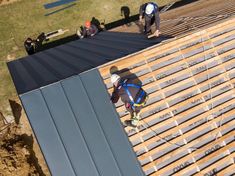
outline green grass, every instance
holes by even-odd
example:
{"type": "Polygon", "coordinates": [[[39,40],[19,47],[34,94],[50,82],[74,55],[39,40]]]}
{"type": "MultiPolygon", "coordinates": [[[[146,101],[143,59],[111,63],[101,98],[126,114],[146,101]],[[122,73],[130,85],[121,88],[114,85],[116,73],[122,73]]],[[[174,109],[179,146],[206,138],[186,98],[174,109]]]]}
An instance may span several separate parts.
{"type": "MultiPolygon", "coordinates": [[[[0,112],[9,113],[7,109],[8,105],[8,99],[12,99],[17,96],[5,62],[13,58],[18,58],[26,56],[26,54],[23,45],[24,40],[28,37],[36,38],[41,32],[48,32],[62,28],[63,29],[70,29],[67,33],[60,37],[65,37],[75,33],[78,28],[86,21],[94,17],[101,22],[105,20],[105,23],[109,23],[118,20],[122,18],[120,10],[122,6],[129,6],[131,15],[134,15],[138,13],[139,5],[149,1],[145,0],[78,0],[74,6],[65,10],[49,16],[44,16],[45,14],[61,8],[62,6],[47,10],[43,8],[43,4],[56,1],[57,0],[18,0],[20,1],[4,6],[0,6],[0,112]]],[[[173,0],[157,0],[157,2],[160,6],[164,5],[173,0]]]]}

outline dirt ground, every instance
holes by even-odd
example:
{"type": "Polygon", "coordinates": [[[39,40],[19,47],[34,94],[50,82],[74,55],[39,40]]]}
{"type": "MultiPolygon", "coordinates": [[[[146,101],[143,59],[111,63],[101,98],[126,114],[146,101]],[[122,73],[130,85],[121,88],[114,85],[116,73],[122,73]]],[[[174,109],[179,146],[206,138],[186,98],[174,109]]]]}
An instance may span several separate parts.
{"type": "Polygon", "coordinates": [[[42,155],[39,147],[32,132],[32,130],[20,103],[15,101],[10,100],[9,105],[13,111],[12,117],[10,116],[4,118],[8,121],[8,126],[4,128],[0,128],[1,129],[0,134],[0,176],[45,176],[50,175],[49,171],[42,155]]]}

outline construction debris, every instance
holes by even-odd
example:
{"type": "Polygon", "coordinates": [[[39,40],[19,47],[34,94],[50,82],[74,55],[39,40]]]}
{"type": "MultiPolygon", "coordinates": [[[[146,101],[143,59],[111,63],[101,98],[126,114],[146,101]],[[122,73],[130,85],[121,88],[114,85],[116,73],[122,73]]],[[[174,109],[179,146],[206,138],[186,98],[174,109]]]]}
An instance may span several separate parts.
{"type": "Polygon", "coordinates": [[[66,29],[66,30],[61,29],[57,29],[59,30],[49,32],[45,34],[47,40],[51,39],[52,38],[56,37],[60,35],[62,35],[70,30],[66,29]]]}

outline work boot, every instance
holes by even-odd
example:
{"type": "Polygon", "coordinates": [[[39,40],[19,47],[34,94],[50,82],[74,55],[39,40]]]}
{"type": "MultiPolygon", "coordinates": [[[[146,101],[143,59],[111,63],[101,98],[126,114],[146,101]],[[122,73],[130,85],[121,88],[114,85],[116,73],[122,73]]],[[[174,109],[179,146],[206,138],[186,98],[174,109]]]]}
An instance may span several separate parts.
{"type": "Polygon", "coordinates": [[[131,122],[132,126],[136,126],[135,127],[138,125],[140,118],[140,112],[138,113],[134,112],[133,115],[132,119],[131,117],[131,122]]]}
{"type": "Polygon", "coordinates": [[[134,125],[133,126],[132,120],[125,120],[124,122],[124,126],[129,126],[134,128],[138,126],[134,125]]]}
{"type": "Polygon", "coordinates": [[[141,120],[140,119],[140,112],[136,113],[135,111],[133,114],[133,119],[141,120]]]}
{"type": "Polygon", "coordinates": [[[138,123],[139,123],[139,119],[135,118],[132,118],[131,121],[131,123],[133,127],[137,127],[138,123]]]}

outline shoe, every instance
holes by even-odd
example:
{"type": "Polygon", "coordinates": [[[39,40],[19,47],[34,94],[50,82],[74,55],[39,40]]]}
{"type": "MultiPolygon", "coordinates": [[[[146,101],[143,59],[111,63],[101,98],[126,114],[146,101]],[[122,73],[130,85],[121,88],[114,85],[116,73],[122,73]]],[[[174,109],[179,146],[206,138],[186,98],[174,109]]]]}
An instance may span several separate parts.
{"type": "Polygon", "coordinates": [[[135,128],[136,127],[138,126],[134,124],[136,123],[133,123],[133,120],[125,120],[124,122],[124,126],[130,126],[135,128]]]}
{"type": "Polygon", "coordinates": [[[131,121],[132,126],[138,127],[137,126],[139,122],[139,119],[137,118],[132,118],[131,121]]]}
{"type": "Polygon", "coordinates": [[[134,111],[132,119],[140,120],[140,112],[137,113],[135,112],[134,111]]]}

